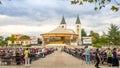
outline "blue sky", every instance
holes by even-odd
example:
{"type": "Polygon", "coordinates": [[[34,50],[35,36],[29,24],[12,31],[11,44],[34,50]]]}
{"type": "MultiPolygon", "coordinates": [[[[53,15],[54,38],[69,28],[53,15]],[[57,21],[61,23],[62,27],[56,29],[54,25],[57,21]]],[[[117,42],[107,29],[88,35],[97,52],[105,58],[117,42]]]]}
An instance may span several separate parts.
{"type": "Polygon", "coordinates": [[[2,0],[3,4],[1,5],[0,6],[0,35],[5,36],[7,36],[11,34],[16,33],[25,34],[35,36],[39,36],[40,34],[48,32],[52,30],[58,26],[59,26],[60,23],[63,15],[64,15],[66,20],[67,26],[70,29],[75,29],[75,25],[76,17],[79,13],[79,15],[81,22],[81,27],[84,28],[87,33],[89,33],[91,29],[92,30],[101,34],[102,34],[103,31],[107,32],[110,23],[112,23],[118,25],[120,28],[120,11],[116,12],[113,12],[109,10],[110,5],[106,6],[107,7],[99,11],[95,11],[93,10],[94,6],[93,4],[84,4],[83,6],[75,5],[71,5],[70,0],[10,0],[12,1],[6,0],[2,0]]]}

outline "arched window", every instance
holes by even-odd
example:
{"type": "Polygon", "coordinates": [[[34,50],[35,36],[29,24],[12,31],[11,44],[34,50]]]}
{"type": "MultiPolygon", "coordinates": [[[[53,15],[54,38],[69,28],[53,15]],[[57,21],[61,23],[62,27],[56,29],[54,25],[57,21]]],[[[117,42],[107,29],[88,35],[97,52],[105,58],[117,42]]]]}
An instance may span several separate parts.
{"type": "Polygon", "coordinates": [[[76,26],[79,28],[79,25],[76,26]]]}
{"type": "Polygon", "coordinates": [[[64,26],[61,27],[64,28],[64,26]]]}

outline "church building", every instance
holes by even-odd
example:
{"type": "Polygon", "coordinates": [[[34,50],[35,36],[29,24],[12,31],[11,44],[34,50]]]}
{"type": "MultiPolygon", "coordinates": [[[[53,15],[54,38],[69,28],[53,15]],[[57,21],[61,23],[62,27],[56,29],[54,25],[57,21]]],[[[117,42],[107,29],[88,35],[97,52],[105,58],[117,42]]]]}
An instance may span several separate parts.
{"type": "Polygon", "coordinates": [[[81,23],[78,15],[75,23],[75,31],[71,29],[67,29],[67,25],[64,17],[64,15],[59,26],[55,29],[47,33],[42,34],[42,43],[44,46],[50,44],[57,44],[55,45],[60,44],[72,45],[72,43],[76,43],[81,42],[81,23]]]}

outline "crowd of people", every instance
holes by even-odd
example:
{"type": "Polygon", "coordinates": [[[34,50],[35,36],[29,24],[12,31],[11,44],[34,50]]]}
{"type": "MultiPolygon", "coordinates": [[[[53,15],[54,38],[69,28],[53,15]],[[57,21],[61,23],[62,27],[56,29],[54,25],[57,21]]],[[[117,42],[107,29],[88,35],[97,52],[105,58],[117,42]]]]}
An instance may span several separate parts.
{"type": "Polygon", "coordinates": [[[103,65],[107,65],[111,67],[115,67],[119,68],[120,53],[120,48],[99,48],[101,49],[95,48],[90,48],[87,46],[84,47],[86,48],[69,48],[65,47],[61,50],[63,51],[78,58],[84,60],[82,61],[86,61],[86,64],[90,64],[90,63],[94,64],[96,68],[100,68],[99,64],[103,65]]]}
{"type": "MultiPolygon", "coordinates": [[[[96,68],[100,68],[99,64],[103,65],[107,65],[113,67],[119,67],[120,53],[120,48],[102,48],[98,49],[94,48],[90,48],[87,46],[84,47],[86,48],[72,48],[64,47],[60,50],[63,52],[63,51],[80,59],[84,61],[82,62],[86,61],[86,64],[91,64],[91,63],[95,65],[96,68]]],[[[56,48],[48,48],[42,47],[44,48],[0,48],[0,59],[1,65],[5,64],[9,65],[14,64],[19,65],[24,64],[26,66],[31,64],[32,62],[33,61],[34,61],[40,58],[43,58],[48,55],[52,53],[58,49],[56,48]]]]}
{"type": "Polygon", "coordinates": [[[29,65],[33,62],[31,61],[34,61],[40,58],[43,58],[47,55],[52,53],[56,50],[58,49],[54,48],[46,48],[42,47],[44,48],[0,48],[0,59],[1,65],[5,64],[4,65],[6,64],[9,65],[13,64],[20,65],[22,64],[29,65]]]}

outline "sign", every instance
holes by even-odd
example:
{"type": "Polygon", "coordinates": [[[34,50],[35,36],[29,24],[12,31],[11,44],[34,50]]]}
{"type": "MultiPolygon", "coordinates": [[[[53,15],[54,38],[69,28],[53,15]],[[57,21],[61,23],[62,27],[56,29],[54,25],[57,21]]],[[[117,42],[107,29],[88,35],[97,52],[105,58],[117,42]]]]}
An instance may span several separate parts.
{"type": "Polygon", "coordinates": [[[38,44],[38,40],[35,36],[31,36],[33,37],[30,37],[31,41],[31,44],[38,44]]]}
{"type": "Polygon", "coordinates": [[[82,37],[82,44],[85,45],[92,45],[92,37],[82,37]]]}

